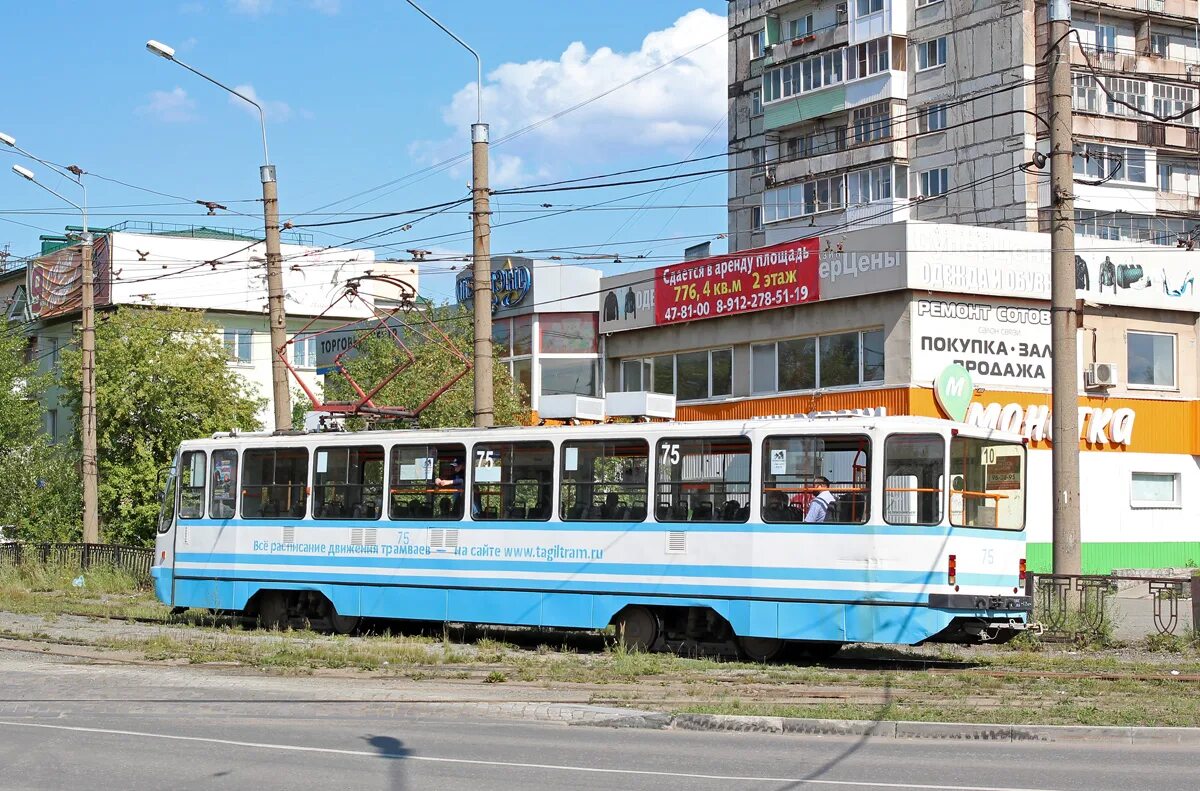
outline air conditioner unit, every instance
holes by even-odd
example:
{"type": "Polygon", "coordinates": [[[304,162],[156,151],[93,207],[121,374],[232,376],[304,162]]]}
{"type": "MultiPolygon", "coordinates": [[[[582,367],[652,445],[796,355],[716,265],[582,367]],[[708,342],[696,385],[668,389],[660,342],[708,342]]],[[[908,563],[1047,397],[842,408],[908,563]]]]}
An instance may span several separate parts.
{"type": "Polygon", "coordinates": [[[1094,362],[1089,365],[1085,372],[1085,386],[1091,388],[1103,388],[1115,386],[1118,382],[1118,372],[1115,364],[1104,362],[1094,362]]]}

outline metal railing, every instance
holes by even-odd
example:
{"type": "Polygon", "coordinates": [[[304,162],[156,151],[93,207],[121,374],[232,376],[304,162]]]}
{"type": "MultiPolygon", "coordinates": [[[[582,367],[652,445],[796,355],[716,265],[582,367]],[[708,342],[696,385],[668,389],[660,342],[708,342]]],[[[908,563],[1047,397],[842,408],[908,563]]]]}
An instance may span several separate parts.
{"type": "Polygon", "coordinates": [[[23,543],[13,542],[0,544],[0,565],[19,565],[25,563],[51,564],[84,570],[97,567],[115,568],[131,574],[141,582],[148,583],[151,578],[150,570],[153,562],[153,550],[148,548],[106,544],[60,543],[23,543]]]}
{"type": "Polygon", "coordinates": [[[1160,576],[1125,575],[1082,575],[1044,574],[1031,577],[1028,586],[1029,595],[1034,597],[1034,619],[1043,626],[1045,640],[1090,640],[1111,638],[1119,631],[1127,637],[1170,636],[1186,637],[1195,633],[1200,623],[1200,574],[1160,576]]]}

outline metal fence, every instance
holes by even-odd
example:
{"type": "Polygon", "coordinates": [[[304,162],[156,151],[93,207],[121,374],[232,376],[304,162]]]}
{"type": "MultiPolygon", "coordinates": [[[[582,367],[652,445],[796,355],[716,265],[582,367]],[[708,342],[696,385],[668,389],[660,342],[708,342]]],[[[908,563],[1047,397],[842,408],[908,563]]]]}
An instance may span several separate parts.
{"type": "Polygon", "coordinates": [[[1054,640],[1080,640],[1145,638],[1156,635],[1186,637],[1193,636],[1200,625],[1200,574],[1160,576],[1043,574],[1030,578],[1029,592],[1034,598],[1034,617],[1045,629],[1044,638],[1054,640]]]}
{"type": "Polygon", "coordinates": [[[0,564],[40,563],[47,565],[52,564],[85,570],[96,567],[112,567],[129,573],[144,583],[150,582],[151,577],[150,571],[153,561],[153,550],[148,548],[106,544],[60,543],[14,543],[0,544],[0,564]]]}

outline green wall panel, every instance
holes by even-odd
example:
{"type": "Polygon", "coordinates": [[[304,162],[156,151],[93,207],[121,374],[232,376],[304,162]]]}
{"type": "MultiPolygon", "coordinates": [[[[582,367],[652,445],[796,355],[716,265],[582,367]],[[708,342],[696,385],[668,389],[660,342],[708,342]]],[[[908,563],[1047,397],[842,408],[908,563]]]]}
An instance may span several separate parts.
{"type": "MultiPolygon", "coordinates": [[[[1192,542],[1085,542],[1082,547],[1082,569],[1084,574],[1110,574],[1114,568],[1139,568],[1144,569],[1192,566],[1200,564],[1200,541],[1192,542]]],[[[1028,568],[1035,573],[1050,573],[1052,569],[1052,546],[1048,543],[1031,543],[1026,548],[1028,568]]]]}
{"type": "Polygon", "coordinates": [[[798,123],[845,109],[845,86],[839,86],[808,95],[804,95],[770,104],[764,107],[764,130],[776,129],[798,123]]]}

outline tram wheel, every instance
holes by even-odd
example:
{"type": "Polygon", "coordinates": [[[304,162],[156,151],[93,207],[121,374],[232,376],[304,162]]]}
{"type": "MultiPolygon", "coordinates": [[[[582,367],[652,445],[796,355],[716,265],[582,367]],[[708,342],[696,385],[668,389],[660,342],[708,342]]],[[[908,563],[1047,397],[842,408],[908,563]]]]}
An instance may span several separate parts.
{"type": "Polygon", "coordinates": [[[648,608],[641,606],[629,606],[622,610],[616,619],[616,624],[618,640],[627,650],[648,652],[658,640],[659,632],[659,621],[656,615],[648,608]]]}
{"type": "Polygon", "coordinates": [[[785,641],[777,638],[749,637],[740,637],[737,642],[742,655],[749,660],[760,663],[768,663],[781,655],[785,647],[785,641]]]}
{"type": "Polygon", "coordinates": [[[361,616],[340,615],[336,610],[331,607],[327,617],[327,621],[331,632],[340,635],[348,635],[354,632],[358,627],[361,622],[361,616]]]}
{"type": "Polygon", "coordinates": [[[268,630],[277,631],[285,629],[289,624],[287,599],[285,593],[278,591],[265,591],[259,595],[259,613],[258,620],[261,627],[268,630]]]}

